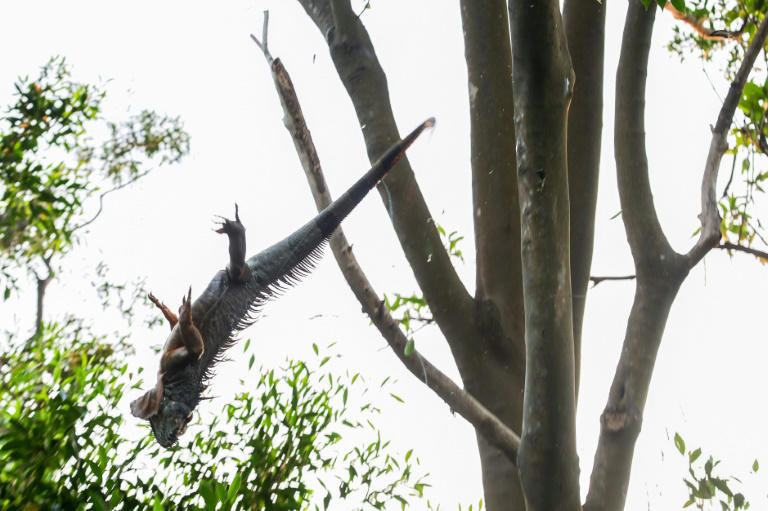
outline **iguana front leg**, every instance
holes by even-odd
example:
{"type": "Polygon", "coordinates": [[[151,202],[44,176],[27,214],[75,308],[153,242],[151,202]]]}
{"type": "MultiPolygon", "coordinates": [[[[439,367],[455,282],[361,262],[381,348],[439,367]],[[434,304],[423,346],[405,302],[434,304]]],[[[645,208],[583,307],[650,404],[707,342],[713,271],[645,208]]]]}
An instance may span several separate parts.
{"type": "Polygon", "coordinates": [[[178,319],[176,315],[168,309],[168,307],[157,299],[152,293],[148,293],[148,298],[156,307],[160,309],[166,319],[169,323],[171,330],[178,323],[178,319]]]}
{"type": "Polygon", "coordinates": [[[235,220],[230,220],[221,216],[220,228],[215,232],[227,234],[229,241],[229,246],[230,262],[228,266],[228,274],[232,281],[241,283],[247,281],[252,277],[245,261],[246,248],[245,235],[245,228],[240,221],[238,213],[238,206],[236,203],[235,208],[235,220]]]}

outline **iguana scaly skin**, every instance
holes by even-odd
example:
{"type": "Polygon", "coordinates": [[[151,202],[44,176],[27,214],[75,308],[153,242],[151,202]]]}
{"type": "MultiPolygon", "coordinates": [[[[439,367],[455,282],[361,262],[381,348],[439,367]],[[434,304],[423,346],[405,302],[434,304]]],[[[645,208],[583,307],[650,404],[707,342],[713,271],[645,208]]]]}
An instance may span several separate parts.
{"type": "Polygon", "coordinates": [[[213,366],[223,358],[225,350],[234,344],[234,334],[252,323],[263,304],[310,272],[321,255],[325,243],[340,223],[400,158],[424,129],[433,125],[433,119],[429,119],[385,152],[372,168],[340,197],[307,223],[286,238],[245,261],[245,229],[239,219],[237,204],[234,220],[223,219],[217,232],[228,234],[230,261],[228,268],[217,273],[200,296],[191,303],[191,289],[183,298],[178,317],[150,293],[149,298],[159,308],[170,324],[172,330],[163,348],[156,386],[131,403],[132,415],[150,421],[155,438],[164,447],[171,447],[184,431],[213,373],[213,366]]]}

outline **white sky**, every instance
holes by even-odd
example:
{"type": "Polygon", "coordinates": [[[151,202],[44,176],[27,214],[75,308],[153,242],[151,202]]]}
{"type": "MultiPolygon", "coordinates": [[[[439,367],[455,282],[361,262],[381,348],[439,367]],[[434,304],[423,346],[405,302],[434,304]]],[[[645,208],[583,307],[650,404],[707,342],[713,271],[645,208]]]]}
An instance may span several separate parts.
{"type": "MultiPolygon", "coordinates": [[[[49,290],[47,305],[50,316],[70,311],[88,316],[110,328],[110,318],[93,305],[92,291],[80,277],[102,259],[111,267],[113,281],[128,281],[144,275],[155,294],[173,306],[189,284],[197,293],[227,261],[226,241],[210,231],[213,214],[230,214],[235,201],[239,202],[251,254],[286,235],[316,212],[287,131],[268,67],[247,34],[261,32],[261,10],[271,9],[270,50],[288,66],[334,196],[369,167],[356,118],[317,29],[295,2],[136,2],[127,3],[89,2],[5,2],[0,44],[5,50],[0,76],[0,104],[7,105],[17,75],[32,74],[53,54],[65,55],[79,80],[111,79],[106,115],[125,115],[126,105],[181,116],[192,137],[192,153],[181,165],[156,171],[132,188],[113,195],[85,243],[67,260],[67,270],[49,290]]],[[[673,433],[680,432],[689,445],[724,460],[722,474],[739,476],[754,510],[767,507],[767,270],[749,256],[712,253],[687,278],[672,309],[654,373],[634,461],[627,510],[678,509],[687,497],[681,481],[687,466],[673,447],[673,433]],[[759,475],[747,475],[755,457],[761,462],[759,475]]],[[[336,340],[343,355],[336,367],[362,371],[374,383],[391,374],[400,378],[395,390],[407,404],[384,401],[382,431],[404,451],[413,446],[433,484],[431,500],[449,509],[479,501],[482,492],[473,430],[403,369],[367,321],[329,255],[310,279],[266,309],[266,316],[247,332],[266,366],[278,363],[287,356],[309,357],[311,341],[323,345],[336,340]]],[[[463,232],[466,262],[457,268],[471,292],[474,281],[470,189],[467,82],[458,3],[393,0],[376,3],[363,17],[388,78],[394,112],[403,134],[431,114],[439,121],[433,133],[410,149],[409,157],[435,219],[448,230],[463,232]]],[[[700,176],[720,103],[698,61],[681,63],[664,49],[673,23],[668,13],[659,13],[654,35],[647,94],[647,145],[657,210],[667,236],[678,251],[689,249],[697,222],[700,176]]],[[[619,353],[633,293],[633,283],[604,283],[589,292],[585,321],[577,431],[582,491],[586,492],[603,408],[619,353]]],[[[604,136],[593,273],[605,275],[632,273],[633,267],[620,218],[609,220],[619,210],[612,147],[614,80],[626,2],[608,3],[604,136]]],[[[410,293],[417,289],[379,199],[373,193],[343,225],[365,271],[378,291],[410,293]]],[[[417,346],[433,362],[457,379],[449,352],[438,333],[426,328],[417,336],[417,346]]],[[[30,326],[34,313],[32,287],[22,299],[3,304],[0,323],[30,326]]],[[[137,331],[139,362],[153,373],[157,363],[148,346],[162,343],[167,332],[162,327],[151,333],[137,331]]],[[[213,393],[222,397],[247,362],[238,359],[218,379],[213,393]]],[[[721,96],[729,86],[717,71],[708,74],[721,96]]],[[[217,411],[225,397],[206,405],[217,411]]],[[[766,225],[765,201],[758,208],[766,225]]]]}

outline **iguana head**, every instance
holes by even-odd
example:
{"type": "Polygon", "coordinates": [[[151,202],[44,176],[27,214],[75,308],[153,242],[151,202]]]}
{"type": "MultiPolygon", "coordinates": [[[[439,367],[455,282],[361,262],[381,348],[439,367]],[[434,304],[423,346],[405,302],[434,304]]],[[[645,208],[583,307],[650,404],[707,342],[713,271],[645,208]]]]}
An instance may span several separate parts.
{"type": "Polygon", "coordinates": [[[159,444],[165,448],[173,446],[184,432],[193,415],[193,409],[183,402],[164,399],[161,403],[157,413],[148,418],[154,435],[159,444]]]}
{"type": "Polygon", "coordinates": [[[139,418],[149,420],[152,431],[159,444],[165,448],[173,446],[185,431],[188,424],[192,420],[193,411],[200,400],[200,394],[203,388],[195,368],[189,366],[176,374],[172,381],[165,381],[164,374],[160,373],[155,387],[131,403],[131,410],[133,415],[139,418]]]}

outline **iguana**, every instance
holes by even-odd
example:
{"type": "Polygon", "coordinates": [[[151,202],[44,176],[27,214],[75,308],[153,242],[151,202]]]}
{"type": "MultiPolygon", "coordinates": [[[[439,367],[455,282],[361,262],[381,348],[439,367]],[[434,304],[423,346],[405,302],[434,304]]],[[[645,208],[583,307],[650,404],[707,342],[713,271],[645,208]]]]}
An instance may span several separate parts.
{"type": "Polygon", "coordinates": [[[230,261],[227,268],[218,272],[200,296],[192,303],[190,288],[182,301],[178,317],[150,292],[149,298],[161,311],[172,327],[163,349],[155,387],[131,403],[131,412],[136,417],[149,420],[154,435],[160,445],[167,448],[174,445],[192,418],[192,414],[213,374],[214,365],[222,360],[225,350],[235,343],[235,333],[255,322],[255,315],[266,302],[310,272],[321,255],[324,245],[340,223],[401,157],[423,130],[435,124],[432,117],[420,125],[405,138],[388,149],[360,179],[341,196],[308,222],[286,238],[245,261],[245,229],[239,218],[237,204],[234,220],[222,218],[217,232],[228,235],[230,261]]]}

